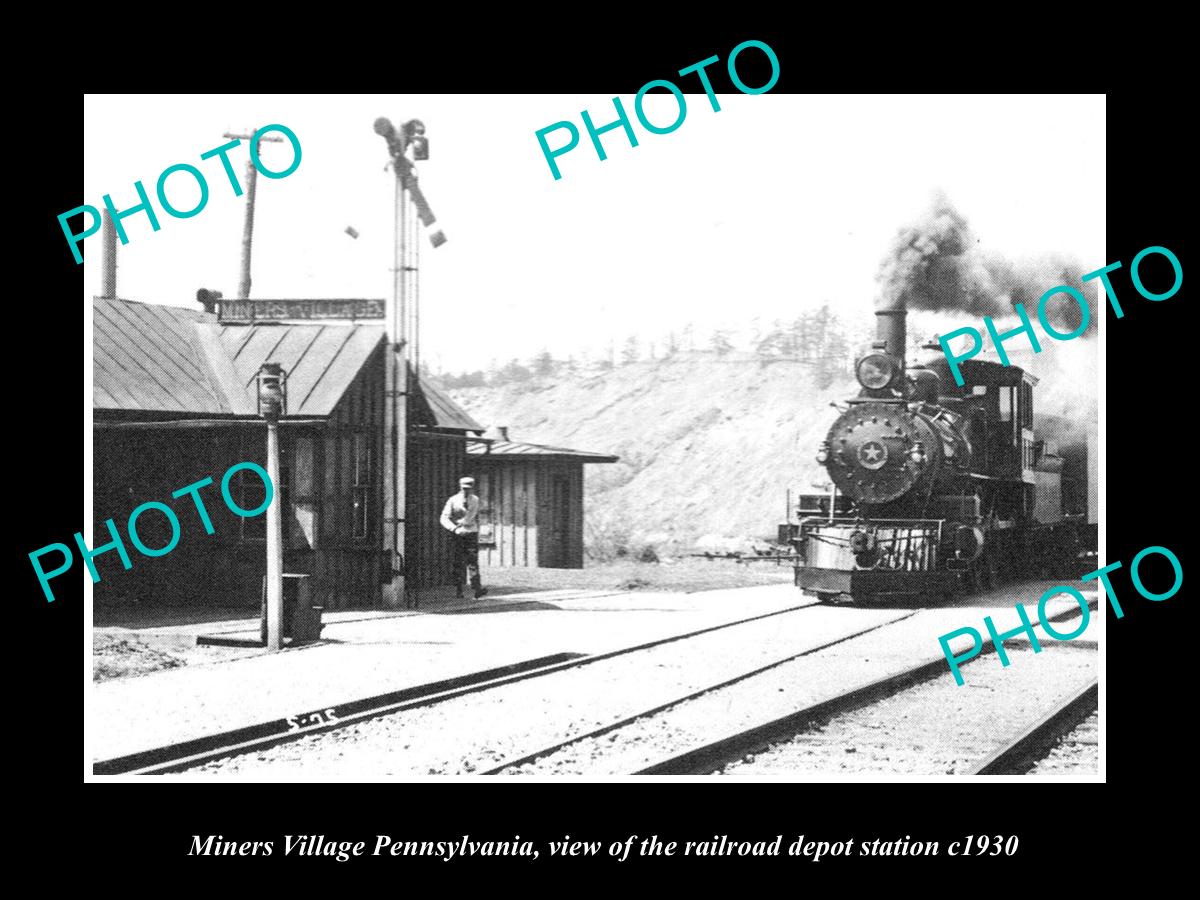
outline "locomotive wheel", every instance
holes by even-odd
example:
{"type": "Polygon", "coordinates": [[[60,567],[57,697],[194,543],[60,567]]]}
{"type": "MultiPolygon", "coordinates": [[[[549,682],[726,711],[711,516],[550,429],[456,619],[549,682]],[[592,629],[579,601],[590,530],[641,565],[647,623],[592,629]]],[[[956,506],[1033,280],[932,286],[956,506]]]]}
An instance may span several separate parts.
{"type": "Polygon", "coordinates": [[[1001,586],[1000,562],[997,553],[993,551],[985,554],[984,558],[982,562],[984,578],[987,590],[995,590],[1001,586]]]}
{"type": "Polygon", "coordinates": [[[970,592],[974,594],[982,593],[987,590],[986,577],[982,558],[971,565],[969,572],[969,578],[970,592]]]}

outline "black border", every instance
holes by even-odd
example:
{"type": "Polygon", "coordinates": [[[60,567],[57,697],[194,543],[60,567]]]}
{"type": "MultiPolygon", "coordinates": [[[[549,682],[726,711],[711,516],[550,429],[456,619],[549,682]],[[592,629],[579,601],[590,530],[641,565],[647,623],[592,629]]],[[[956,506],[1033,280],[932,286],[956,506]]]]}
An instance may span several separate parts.
{"type": "MultiPolygon", "coordinates": [[[[298,872],[280,857],[188,860],[183,849],[192,834],[218,833],[250,840],[310,833],[349,839],[383,833],[416,839],[576,837],[593,840],[656,833],[686,840],[729,832],[743,838],[784,836],[950,839],[984,831],[1022,837],[1018,857],[958,864],[942,858],[860,861],[700,860],[538,862],[536,873],[520,860],[362,862],[401,888],[414,868],[457,877],[465,864],[484,876],[500,869],[525,881],[493,883],[495,891],[536,882],[567,888],[601,870],[656,869],[713,884],[730,873],[799,873],[807,885],[818,871],[844,875],[961,873],[966,885],[986,883],[989,873],[1027,872],[1030,864],[1090,866],[1083,858],[1119,831],[1125,853],[1171,840],[1153,811],[1131,809],[1186,784],[1186,749],[1176,745],[1177,704],[1184,697],[1184,656],[1168,639],[1188,637],[1185,591],[1157,605],[1136,597],[1124,572],[1113,578],[1127,614],[1120,621],[1108,613],[1107,722],[1108,786],[936,785],[708,785],[498,786],[476,784],[231,786],[214,793],[157,785],[152,794],[123,787],[83,786],[78,707],[81,680],[79,600],[60,588],[56,604],[45,604],[25,554],[62,537],[65,524],[79,521],[79,376],[74,357],[85,337],[80,319],[62,313],[79,301],[80,272],[66,255],[55,215],[77,204],[82,94],[64,88],[44,95],[44,140],[21,161],[18,189],[29,193],[16,222],[31,235],[19,237],[11,264],[24,269],[29,286],[9,302],[13,384],[11,514],[20,524],[9,544],[16,581],[15,665],[30,779],[44,796],[27,829],[62,859],[63,844],[40,837],[71,821],[70,853],[97,871],[117,854],[131,867],[245,879],[298,872]]],[[[706,26],[698,10],[678,13],[688,24],[654,34],[628,18],[618,38],[576,27],[551,8],[542,26],[563,28],[555,36],[515,39],[508,30],[472,40],[456,29],[451,38],[422,42],[419,24],[396,40],[396,53],[363,56],[322,47],[319,71],[295,71],[288,90],[421,90],[632,94],[641,84],[753,37],[769,42],[782,60],[777,92],[893,90],[1108,90],[1108,255],[1127,266],[1114,280],[1127,315],[1119,321],[1108,313],[1108,558],[1125,560],[1150,543],[1171,547],[1188,570],[1185,544],[1191,456],[1185,289],[1162,304],[1140,300],[1127,282],[1128,262],[1146,245],[1171,247],[1187,270],[1183,225],[1190,147],[1174,131],[1187,105],[1167,75],[1143,90],[1086,64],[1110,39],[1089,45],[1074,23],[1024,19],[965,48],[923,30],[925,12],[913,8],[873,22],[870,41],[848,24],[835,33],[816,21],[774,27],[706,26]],[[1038,57],[1047,35],[1059,39],[1063,57],[1038,57]]],[[[212,65],[167,79],[173,91],[242,90],[270,74],[238,62],[214,77],[212,65]]],[[[362,870],[360,864],[298,859],[307,887],[362,870]]],[[[1029,140],[1065,140],[1093,123],[1077,121],[1065,101],[1063,134],[1029,140]]],[[[125,77],[96,91],[139,89],[125,77]]]]}

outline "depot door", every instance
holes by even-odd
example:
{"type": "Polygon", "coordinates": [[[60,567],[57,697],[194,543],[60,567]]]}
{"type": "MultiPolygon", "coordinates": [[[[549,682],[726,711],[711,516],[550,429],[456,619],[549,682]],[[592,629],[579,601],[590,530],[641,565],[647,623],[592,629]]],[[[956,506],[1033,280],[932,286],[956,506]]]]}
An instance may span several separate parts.
{"type": "Polygon", "coordinates": [[[567,557],[569,534],[569,518],[571,498],[569,476],[564,474],[552,474],[550,480],[549,520],[548,525],[549,539],[546,556],[542,565],[549,567],[566,567],[568,563],[567,557]]]}

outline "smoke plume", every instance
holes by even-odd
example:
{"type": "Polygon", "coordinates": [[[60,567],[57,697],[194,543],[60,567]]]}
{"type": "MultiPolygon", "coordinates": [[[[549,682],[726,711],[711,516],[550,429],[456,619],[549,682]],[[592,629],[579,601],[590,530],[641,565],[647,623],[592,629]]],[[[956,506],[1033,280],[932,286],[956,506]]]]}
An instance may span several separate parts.
{"type": "MultiPolygon", "coordinates": [[[[940,194],[927,214],[917,222],[900,230],[876,277],[880,285],[879,307],[954,312],[973,316],[1012,317],[1014,304],[1022,303],[1031,320],[1036,322],[1038,300],[1048,289],[1065,284],[1083,292],[1080,276],[1085,270],[1072,260],[1051,256],[1016,263],[983,251],[964,217],[940,194]]],[[[1077,303],[1066,294],[1051,298],[1046,305],[1046,318],[1059,333],[1069,333],[1079,326],[1082,314],[1077,303]]],[[[1084,336],[1094,333],[1091,325],[1084,336]]]]}

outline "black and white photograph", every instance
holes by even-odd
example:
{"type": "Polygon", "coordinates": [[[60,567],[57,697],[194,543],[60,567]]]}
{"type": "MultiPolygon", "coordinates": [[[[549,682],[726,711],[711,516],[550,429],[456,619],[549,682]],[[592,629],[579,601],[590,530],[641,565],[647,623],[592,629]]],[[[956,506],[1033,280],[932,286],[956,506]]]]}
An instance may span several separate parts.
{"type": "MultiPolygon", "coordinates": [[[[85,523],[79,540],[28,549],[45,598],[82,579],[87,652],[85,780],[214,782],[743,780],[784,782],[1105,781],[1104,578],[1105,358],[1103,321],[1113,299],[1106,252],[1106,108],[1104,95],[790,94],[770,90],[773,53],[751,44],[726,71],[726,47],[704,88],[682,60],[641,94],[336,94],[84,95],[84,194],[62,224],[64,254],[79,254],[85,294],[85,523]],[[1069,109],[1072,139],[1054,140],[1069,109]]],[[[1170,292],[1174,256],[1159,247],[1134,263],[1148,296],[1170,292]]],[[[1144,303],[1123,281],[1121,303],[1144,303]]]]}

